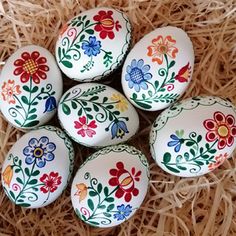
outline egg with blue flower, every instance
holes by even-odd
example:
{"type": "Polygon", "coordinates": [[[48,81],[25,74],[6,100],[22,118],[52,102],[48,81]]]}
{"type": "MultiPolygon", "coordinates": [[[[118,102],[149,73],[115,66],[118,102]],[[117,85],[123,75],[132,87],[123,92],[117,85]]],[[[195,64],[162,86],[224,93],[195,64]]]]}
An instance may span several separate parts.
{"type": "Polygon", "coordinates": [[[67,134],[75,141],[83,145],[90,147],[103,147],[108,145],[112,145],[127,141],[129,139],[136,133],[139,127],[139,117],[137,112],[127,99],[118,91],[104,84],[92,83],[83,83],[73,87],[64,93],[59,103],[58,110],[58,117],[61,125],[67,134]]]}
{"type": "Polygon", "coordinates": [[[21,137],[12,147],[8,153],[3,164],[1,175],[2,185],[7,197],[15,204],[22,207],[31,208],[39,208],[50,204],[58,198],[66,187],[72,173],[74,160],[74,150],[71,142],[65,133],[60,129],[53,126],[43,126],[35,130],[29,132],[21,137]]]}
{"type": "Polygon", "coordinates": [[[128,55],[123,66],[122,73],[122,85],[124,93],[131,103],[138,108],[149,111],[155,111],[163,109],[167,107],[179,99],[187,88],[191,80],[194,64],[194,53],[192,43],[187,34],[180,28],[168,26],[166,27],[158,28],[146,35],[135,45],[128,55]]]}
{"type": "Polygon", "coordinates": [[[70,78],[81,82],[84,81],[92,81],[99,80],[108,75],[118,68],[123,61],[126,54],[130,46],[131,40],[131,26],[128,17],[122,12],[115,9],[104,7],[96,8],[85,11],[67,22],[62,28],[56,44],[56,58],[58,65],[63,72],[65,74],[70,78]]]}

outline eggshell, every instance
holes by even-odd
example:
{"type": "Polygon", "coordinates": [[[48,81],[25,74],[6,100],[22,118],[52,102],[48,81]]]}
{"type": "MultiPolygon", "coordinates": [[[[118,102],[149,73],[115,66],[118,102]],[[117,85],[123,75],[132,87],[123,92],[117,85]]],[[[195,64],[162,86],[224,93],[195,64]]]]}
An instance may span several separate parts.
{"type": "Polygon", "coordinates": [[[62,94],[62,79],[60,71],[52,54],[47,50],[39,46],[34,45],[30,45],[21,48],[11,55],[4,66],[0,75],[0,108],[6,120],[17,128],[28,129],[34,128],[47,122],[52,118],[56,111],[57,104],[62,94]]]}
{"type": "Polygon", "coordinates": [[[127,98],[137,107],[144,110],[154,111],[164,109],[177,100],[183,93],[186,89],[191,79],[194,65],[194,53],[192,43],[187,34],[182,29],[169,26],[168,27],[158,28],[143,37],[133,48],[128,55],[123,66],[122,75],[122,87],[127,98]]]}
{"type": "Polygon", "coordinates": [[[146,157],[138,150],[131,146],[123,145],[106,147],[93,154],[85,161],[77,172],[72,183],[71,194],[72,204],[76,213],[79,218],[90,225],[104,228],[118,225],[130,218],[141,205],[147,192],[149,177],[149,168],[146,157]]]}
{"type": "Polygon", "coordinates": [[[83,145],[91,147],[101,147],[120,143],[127,140],[137,132],[139,125],[139,118],[137,112],[124,96],[121,93],[110,87],[102,84],[94,83],[84,83],[75,86],[66,92],[61,98],[58,109],[58,115],[61,125],[72,139],[83,145]]]}
{"type": "Polygon", "coordinates": [[[74,153],[71,141],[68,138],[62,130],[52,126],[43,126],[24,135],[14,144],[7,155],[2,167],[2,185],[6,194],[11,201],[17,205],[29,208],[37,208],[45,206],[51,203],[58,198],[66,187],[72,173],[74,160],[74,153]]]}
{"type": "Polygon", "coordinates": [[[56,58],[59,66],[64,73],[70,78],[79,81],[92,81],[99,80],[113,71],[121,64],[129,48],[131,40],[131,26],[129,20],[123,12],[110,8],[102,7],[88,10],[83,12],[66,23],[62,28],[56,44],[56,58]]]}
{"type": "Polygon", "coordinates": [[[150,140],[151,153],[157,164],[168,173],[184,177],[192,177],[202,175],[212,171],[223,163],[225,159],[229,157],[236,146],[236,127],[235,123],[236,115],[236,111],[234,105],[228,101],[218,97],[208,96],[204,97],[199,96],[187,99],[173,105],[167,109],[158,116],[151,129],[150,140]]]}

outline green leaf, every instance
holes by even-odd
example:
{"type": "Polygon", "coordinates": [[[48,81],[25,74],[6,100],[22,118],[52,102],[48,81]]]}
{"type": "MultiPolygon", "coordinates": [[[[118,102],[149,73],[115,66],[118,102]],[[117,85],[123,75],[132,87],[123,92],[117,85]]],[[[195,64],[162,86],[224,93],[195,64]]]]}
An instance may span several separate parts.
{"type": "Polygon", "coordinates": [[[202,136],[200,135],[198,135],[197,140],[198,144],[202,139],[202,136]]]}
{"type": "Polygon", "coordinates": [[[33,179],[28,182],[29,185],[33,185],[37,183],[39,181],[37,179],[33,179]]]}
{"type": "Polygon", "coordinates": [[[29,114],[34,113],[37,111],[36,108],[34,108],[30,110],[29,113],[29,114]]]}
{"type": "Polygon", "coordinates": [[[114,108],[114,106],[112,105],[108,105],[107,104],[106,109],[110,110],[114,108]]]}
{"type": "Polygon", "coordinates": [[[22,125],[20,121],[16,119],[13,121],[20,126],[22,125]]]}
{"type": "Polygon", "coordinates": [[[88,221],[89,224],[97,226],[99,225],[99,223],[94,221],[88,221]]]}
{"type": "Polygon", "coordinates": [[[120,112],[117,110],[112,113],[117,116],[120,115],[120,112]]]}
{"type": "Polygon", "coordinates": [[[18,199],[17,202],[19,203],[23,203],[25,201],[22,199],[18,199]]]}
{"type": "MultiPolygon", "coordinates": [[[[36,101],[32,103],[33,106],[38,105],[38,102],[36,101]]],[[[37,98],[40,100],[42,100],[42,98],[40,97],[37,98]]]]}
{"type": "Polygon", "coordinates": [[[104,187],[104,195],[107,197],[109,193],[109,191],[108,187],[104,187]]]}
{"type": "MultiPolygon", "coordinates": [[[[81,215],[82,219],[85,221],[86,221],[86,217],[83,215],[81,215]]],[[[80,218],[80,214],[76,214],[79,216],[80,218]]]]}
{"type": "Polygon", "coordinates": [[[155,81],[154,84],[155,88],[158,88],[159,84],[159,81],[155,81]]]}
{"type": "Polygon", "coordinates": [[[135,100],[137,99],[137,95],[138,94],[134,93],[132,94],[132,98],[130,99],[135,100]]]}
{"type": "Polygon", "coordinates": [[[84,40],[85,36],[84,33],[82,36],[81,34],[80,41],[80,42],[84,40]]]}
{"type": "Polygon", "coordinates": [[[190,153],[194,156],[192,157],[195,157],[195,153],[194,149],[190,149],[190,153]]]}
{"type": "Polygon", "coordinates": [[[217,152],[217,150],[215,149],[211,149],[207,151],[212,154],[213,154],[217,152]]]}
{"type": "Polygon", "coordinates": [[[83,111],[81,107],[80,109],[79,109],[77,114],[79,115],[77,116],[81,116],[82,115],[82,111],[83,111]]]}
{"type": "Polygon", "coordinates": [[[65,55],[65,58],[69,60],[72,58],[70,55],[65,55]]]}
{"type": "Polygon", "coordinates": [[[97,195],[97,192],[93,191],[89,191],[89,196],[93,197],[97,195]]]}
{"type": "Polygon", "coordinates": [[[90,114],[87,114],[87,118],[90,120],[94,119],[92,118],[94,117],[90,114]]]}
{"type": "MultiPolygon", "coordinates": [[[[82,21],[84,21],[86,19],[87,15],[85,15],[82,17],[82,21]]],[[[78,20],[81,20],[81,17],[79,15],[78,20]]]]}
{"type": "Polygon", "coordinates": [[[73,109],[77,109],[77,103],[73,101],[71,101],[71,104],[73,109]]]}
{"type": "Polygon", "coordinates": [[[148,94],[151,98],[153,94],[151,90],[149,90],[148,93],[148,94]]]}
{"type": "Polygon", "coordinates": [[[141,102],[135,101],[134,101],[137,105],[145,109],[150,109],[153,107],[149,105],[141,102]]]}
{"type": "Polygon", "coordinates": [[[99,193],[103,192],[102,191],[102,184],[100,182],[97,187],[98,194],[99,193]]]}
{"type": "Polygon", "coordinates": [[[104,216],[107,217],[111,217],[113,215],[109,214],[111,213],[103,212],[104,216]]]}
{"type": "Polygon", "coordinates": [[[171,154],[168,152],[166,152],[163,157],[163,162],[166,163],[170,162],[171,158],[171,154]]]}
{"type": "Polygon", "coordinates": [[[32,174],[32,176],[36,176],[40,174],[40,171],[39,170],[35,170],[32,174]]]}
{"type": "Polygon", "coordinates": [[[113,117],[111,112],[109,112],[109,121],[113,121],[113,117]]]}
{"type": "Polygon", "coordinates": [[[179,170],[167,165],[164,166],[172,172],[176,173],[180,173],[180,171],[179,170]]]}
{"type": "Polygon", "coordinates": [[[202,154],[204,150],[203,147],[200,147],[199,152],[200,150],[200,154],[202,154]]]}
{"type": "Polygon", "coordinates": [[[17,177],[16,180],[18,182],[21,184],[23,184],[23,182],[21,178],[17,177]]]}
{"type": "Polygon", "coordinates": [[[114,209],[115,205],[114,204],[110,204],[107,208],[107,211],[110,211],[114,209]]]}
{"type": "Polygon", "coordinates": [[[65,67],[70,68],[74,67],[73,66],[71,62],[65,60],[63,61],[62,62],[62,63],[65,67]]]}
{"type": "Polygon", "coordinates": [[[209,157],[210,156],[206,154],[201,157],[204,159],[208,159],[209,157]]]}
{"type": "Polygon", "coordinates": [[[87,27],[89,25],[90,21],[91,20],[87,20],[85,23],[85,27],[87,27]]]}
{"type": "Polygon", "coordinates": [[[30,91],[33,93],[37,92],[38,90],[38,86],[34,86],[32,90],[30,91]]]}
{"type": "Polygon", "coordinates": [[[186,144],[186,146],[191,146],[195,144],[193,141],[187,141],[186,144]]]}
{"type": "Polygon", "coordinates": [[[16,204],[22,207],[28,207],[32,206],[28,203],[23,203],[19,204],[16,204]]]}
{"type": "Polygon", "coordinates": [[[28,105],[29,103],[29,102],[26,96],[22,96],[21,98],[22,102],[28,105]]]}
{"type": "Polygon", "coordinates": [[[63,112],[67,115],[70,115],[71,111],[68,105],[64,103],[62,104],[62,108],[63,112]]]}
{"type": "Polygon", "coordinates": [[[106,103],[108,101],[108,97],[104,97],[103,99],[103,103],[106,103]]]}
{"type": "Polygon", "coordinates": [[[99,111],[99,107],[95,104],[93,104],[93,107],[94,111],[98,112],[99,111]]]}
{"type": "Polygon", "coordinates": [[[19,160],[19,166],[23,165],[22,164],[22,160],[19,160]]]}
{"type": "Polygon", "coordinates": [[[61,58],[61,49],[62,48],[58,47],[58,56],[60,60],[61,58]]]}
{"type": "Polygon", "coordinates": [[[169,65],[168,67],[169,69],[175,65],[175,61],[172,60],[169,65]]]}
{"type": "Polygon", "coordinates": [[[94,208],[94,205],[92,200],[90,199],[89,198],[87,202],[89,207],[93,212],[94,208]]]}
{"type": "Polygon", "coordinates": [[[15,173],[19,173],[21,170],[22,169],[15,169],[15,173]]]}
{"type": "Polygon", "coordinates": [[[110,202],[114,202],[114,198],[113,197],[109,197],[105,199],[105,201],[110,202]]]}
{"type": "Polygon", "coordinates": [[[24,171],[28,177],[29,175],[30,177],[30,173],[29,168],[26,167],[24,170],[24,171]]]}
{"type": "Polygon", "coordinates": [[[38,117],[36,116],[38,115],[34,114],[30,116],[26,119],[29,120],[34,120],[38,117]]]}
{"type": "Polygon", "coordinates": [[[101,209],[105,209],[106,207],[106,205],[101,205],[97,208],[101,209]]]}
{"type": "Polygon", "coordinates": [[[85,107],[84,109],[89,112],[93,111],[92,110],[90,107],[85,107]]]}
{"type": "Polygon", "coordinates": [[[24,127],[31,127],[35,126],[39,124],[39,121],[37,120],[33,120],[35,121],[32,121],[24,125],[24,127]]]}
{"type": "Polygon", "coordinates": [[[99,97],[97,96],[93,96],[93,97],[88,100],[91,101],[95,101],[99,99],[99,97]]]}
{"type": "Polygon", "coordinates": [[[73,45],[78,49],[80,49],[80,45],[78,44],[73,45]]]}
{"type": "Polygon", "coordinates": [[[200,161],[196,160],[195,159],[195,163],[201,166],[205,164],[204,163],[200,161]]]}
{"type": "Polygon", "coordinates": [[[30,92],[30,88],[26,85],[25,85],[22,87],[25,91],[30,92]]]}
{"type": "Polygon", "coordinates": [[[88,29],[84,31],[87,32],[85,33],[92,35],[94,34],[94,30],[90,29],[88,29]]]}
{"type": "Polygon", "coordinates": [[[186,167],[177,165],[177,168],[181,170],[187,170],[187,168],[186,167]]]}
{"type": "Polygon", "coordinates": [[[12,198],[15,200],[15,196],[14,193],[10,190],[9,192],[12,198]]]}

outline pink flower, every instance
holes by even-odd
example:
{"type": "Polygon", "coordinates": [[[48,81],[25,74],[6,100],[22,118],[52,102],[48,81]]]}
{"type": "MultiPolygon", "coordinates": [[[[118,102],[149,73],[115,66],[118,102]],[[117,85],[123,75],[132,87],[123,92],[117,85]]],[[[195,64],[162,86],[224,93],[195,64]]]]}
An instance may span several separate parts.
{"type": "Polygon", "coordinates": [[[43,174],[43,175],[40,179],[41,182],[44,183],[44,187],[43,185],[40,189],[43,193],[54,192],[61,183],[61,178],[62,178],[57,172],[55,173],[56,172],[51,172],[49,175],[45,174],[43,174]]]}
{"type": "Polygon", "coordinates": [[[86,117],[85,116],[79,117],[79,121],[74,121],[75,126],[73,126],[77,129],[80,129],[76,132],[83,137],[85,137],[87,135],[89,137],[94,137],[92,136],[96,134],[96,133],[93,129],[97,128],[97,126],[95,122],[97,121],[93,120],[89,123],[86,122],[86,117]]]}

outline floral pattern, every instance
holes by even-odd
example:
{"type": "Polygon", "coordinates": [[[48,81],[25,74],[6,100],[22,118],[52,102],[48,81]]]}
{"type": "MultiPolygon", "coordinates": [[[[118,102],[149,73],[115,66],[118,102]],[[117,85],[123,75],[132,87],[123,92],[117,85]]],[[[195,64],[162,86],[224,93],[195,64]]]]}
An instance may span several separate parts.
{"type": "Polygon", "coordinates": [[[13,167],[10,165],[8,165],[3,172],[2,176],[3,180],[4,183],[10,187],[10,185],[13,175],[13,167]]]}
{"type": "Polygon", "coordinates": [[[33,81],[33,82],[37,84],[41,83],[40,82],[40,79],[44,80],[48,77],[47,76],[46,72],[48,72],[50,68],[46,65],[47,61],[48,60],[44,57],[40,56],[40,53],[37,51],[35,51],[30,54],[29,52],[25,52],[21,54],[21,58],[16,60],[13,65],[17,67],[14,71],[14,75],[18,76],[19,75],[20,75],[20,79],[22,83],[24,83],[28,82],[31,77],[33,81]]]}
{"type": "Polygon", "coordinates": [[[178,53],[178,49],[174,46],[176,44],[176,40],[175,40],[169,35],[164,38],[162,37],[164,36],[159,35],[158,37],[152,40],[152,45],[148,46],[148,51],[147,55],[150,57],[152,57],[152,61],[155,62],[156,62],[160,65],[162,64],[164,59],[164,55],[166,55],[174,59],[175,58],[177,53],[178,53]]]}
{"type": "Polygon", "coordinates": [[[184,142],[184,139],[182,139],[183,133],[184,133],[182,129],[181,131],[176,131],[176,134],[171,134],[170,137],[172,140],[167,143],[168,147],[175,147],[174,150],[175,152],[179,152],[181,148],[181,146],[184,142]]]}
{"type": "Polygon", "coordinates": [[[58,172],[50,172],[49,176],[48,174],[43,174],[43,175],[39,180],[44,184],[41,188],[40,186],[40,191],[42,191],[44,193],[53,193],[58,187],[61,183],[61,181],[62,177],[60,176],[59,176],[58,172]]]}
{"type": "Polygon", "coordinates": [[[228,154],[226,153],[222,154],[221,154],[215,157],[215,163],[211,163],[208,165],[208,169],[211,171],[212,171],[217,168],[221,165],[222,165],[224,161],[228,158],[228,154]]]}
{"type": "Polygon", "coordinates": [[[119,220],[123,220],[131,214],[132,210],[132,206],[129,205],[129,204],[125,206],[124,204],[119,205],[121,206],[117,206],[117,209],[118,213],[115,213],[113,216],[115,220],[116,218],[119,222],[119,220]]]}
{"type": "Polygon", "coordinates": [[[79,202],[83,201],[87,196],[88,188],[84,183],[79,183],[81,184],[76,184],[77,192],[76,191],[75,196],[78,196],[79,198],[79,202]]]}
{"type": "Polygon", "coordinates": [[[129,64],[126,69],[126,71],[125,80],[128,81],[128,85],[130,89],[134,88],[136,92],[139,92],[141,88],[145,90],[148,89],[147,81],[151,79],[152,78],[152,74],[147,72],[150,70],[150,66],[148,65],[144,65],[144,63],[143,59],[136,61],[136,59],[133,59],[130,66],[129,64]]]}
{"type": "Polygon", "coordinates": [[[95,32],[96,31],[101,33],[99,35],[101,39],[105,39],[107,37],[110,39],[114,39],[115,35],[113,31],[115,27],[116,32],[117,30],[118,32],[121,27],[121,26],[118,21],[115,22],[112,16],[113,14],[113,12],[109,10],[110,11],[106,11],[102,10],[98,12],[98,15],[95,15],[93,19],[97,22],[97,23],[94,28],[95,32]]]}
{"type": "Polygon", "coordinates": [[[115,101],[115,102],[119,101],[115,106],[115,108],[119,110],[121,112],[123,112],[127,110],[128,108],[128,102],[124,96],[120,94],[116,93],[118,94],[113,94],[110,99],[112,100],[110,101],[115,101]]]}
{"type": "Polygon", "coordinates": [[[95,132],[97,131],[93,130],[97,128],[96,121],[94,120],[90,121],[92,122],[87,123],[86,121],[86,117],[84,116],[80,117],[79,116],[79,121],[74,121],[75,126],[73,126],[77,129],[80,129],[76,132],[83,137],[87,136],[86,135],[91,138],[97,133],[95,132]]]}
{"type": "Polygon", "coordinates": [[[15,104],[16,102],[16,96],[21,94],[20,85],[15,85],[15,81],[13,80],[8,80],[8,82],[4,82],[2,86],[2,94],[1,92],[4,101],[6,101],[10,104],[15,104]]]}
{"type": "Polygon", "coordinates": [[[90,36],[89,39],[89,41],[85,41],[82,43],[82,47],[80,47],[84,50],[84,54],[88,55],[89,57],[93,56],[97,56],[101,51],[100,48],[101,50],[101,42],[96,40],[96,37],[94,36],[90,36]]]}
{"type": "Polygon", "coordinates": [[[44,114],[46,112],[50,112],[57,108],[57,104],[56,100],[54,96],[49,96],[46,101],[45,106],[44,114]]]}
{"type": "Polygon", "coordinates": [[[175,77],[175,80],[177,80],[181,83],[188,82],[190,80],[191,72],[191,68],[188,62],[185,66],[180,69],[178,73],[175,77]]]}
{"type": "Polygon", "coordinates": [[[44,167],[45,166],[47,161],[51,161],[53,160],[55,156],[53,152],[56,148],[56,146],[53,142],[49,142],[49,140],[45,135],[38,140],[35,138],[31,138],[28,143],[28,147],[27,145],[23,150],[23,153],[26,157],[25,161],[27,165],[35,164],[40,168],[44,167]]]}
{"type": "Polygon", "coordinates": [[[203,124],[206,129],[207,129],[206,140],[210,142],[218,141],[218,147],[220,150],[226,147],[226,146],[230,147],[234,143],[234,139],[236,136],[236,131],[235,120],[234,116],[230,115],[225,116],[222,112],[218,111],[214,113],[214,118],[205,120],[203,124]]]}
{"type": "Polygon", "coordinates": [[[117,138],[123,138],[123,136],[127,133],[129,133],[129,131],[128,131],[126,123],[123,121],[121,121],[117,120],[116,122],[115,120],[111,127],[112,140],[113,139],[116,137],[117,138]]]}

